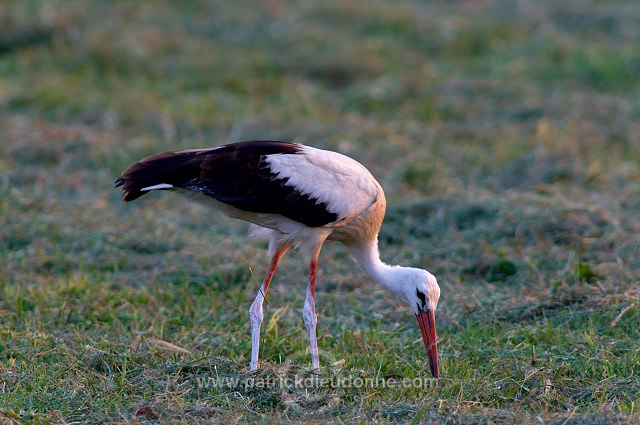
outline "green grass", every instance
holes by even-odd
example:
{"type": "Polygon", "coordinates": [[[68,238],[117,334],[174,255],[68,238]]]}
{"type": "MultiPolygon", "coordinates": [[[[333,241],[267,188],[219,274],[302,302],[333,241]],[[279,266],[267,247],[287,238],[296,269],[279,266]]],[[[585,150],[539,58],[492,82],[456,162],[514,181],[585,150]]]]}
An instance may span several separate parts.
{"type": "Polygon", "coordinates": [[[632,424],[640,420],[640,137],[640,35],[637,24],[640,7],[633,1],[597,2],[391,2],[354,0],[319,2],[96,2],[31,0],[6,2],[0,10],[0,415],[2,423],[207,423],[211,422],[476,423],[632,424]],[[437,276],[443,291],[437,315],[442,378],[437,386],[428,379],[428,366],[415,321],[407,307],[358,273],[342,246],[327,244],[322,253],[317,300],[323,384],[311,380],[304,326],[301,317],[306,271],[295,250],[284,258],[269,293],[261,347],[262,369],[248,372],[250,341],[247,309],[259,285],[266,259],[264,243],[246,240],[247,224],[214,217],[203,207],[171,194],[154,194],[124,206],[112,182],[130,162],[161,150],[211,146],[255,138],[294,140],[347,153],[368,166],[385,187],[389,206],[380,239],[384,261],[427,268],[437,276]],[[419,387],[380,387],[380,383],[405,379],[419,387]],[[308,379],[304,385],[256,385],[297,379],[308,379]],[[213,386],[214,379],[226,379],[227,385],[213,386]]]}

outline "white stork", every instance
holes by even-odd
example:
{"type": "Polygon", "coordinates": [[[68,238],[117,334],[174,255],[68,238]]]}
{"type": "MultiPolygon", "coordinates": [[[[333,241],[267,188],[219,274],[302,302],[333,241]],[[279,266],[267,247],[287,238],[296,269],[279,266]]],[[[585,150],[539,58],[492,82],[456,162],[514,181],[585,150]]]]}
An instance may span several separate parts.
{"type": "Polygon", "coordinates": [[[225,215],[255,223],[269,238],[269,266],[257,295],[249,310],[252,332],[251,371],[258,368],[260,329],[263,318],[263,302],[279,260],[292,244],[297,245],[310,263],[310,270],[302,318],[307,328],[313,370],[319,370],[319,359],[316,335],[315,287],[318,258],[321,247],[326,240],[336,240],[342,242],[362,272],[407,303],[417,317],[433,377],[439,377],[435,317],[440,290],[435,277],[423,269],[387,265],[379,259],[377,236],[385,213],[386,202],[383,189],[367,169],[355,160],[341,154],[298,144],[275,141],[248,141],[212,148],[159,153],[143,159],[127,168],[116,181],[116,187],[122,186],[124,202],[132,201],[152,190],[174,190],[179,192],[195,194],[204,199],[216,210],[225,215]]]}

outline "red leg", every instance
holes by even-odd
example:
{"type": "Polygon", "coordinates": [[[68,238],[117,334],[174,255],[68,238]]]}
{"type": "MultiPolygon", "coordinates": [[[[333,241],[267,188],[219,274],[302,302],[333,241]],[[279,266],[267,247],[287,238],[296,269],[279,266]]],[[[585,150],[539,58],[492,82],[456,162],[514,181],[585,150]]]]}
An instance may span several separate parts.
{"type": "Polygon", "coordinates": [[[270,284],[278,264],[279,260],[289,248],[291,244],[286,244],[273,250],[270,261],[270,264],[262,284],[254,301],[249,309],[252,331],[252,347],[250,369],[255,371],[258,367],[258,363],[260,338],[260,328],[264,318],[263,309],[263,303],[270,284]]]}

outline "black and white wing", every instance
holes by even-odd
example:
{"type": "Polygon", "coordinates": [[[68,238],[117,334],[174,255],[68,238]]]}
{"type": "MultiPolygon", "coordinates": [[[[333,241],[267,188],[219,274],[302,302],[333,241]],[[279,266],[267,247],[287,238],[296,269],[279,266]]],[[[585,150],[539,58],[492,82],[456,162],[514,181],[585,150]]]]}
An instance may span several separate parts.
{"type": "Polygon", "coordinates": [[[129,167],[116,182],[116,187],[122,186],[125,201],[132,201],[152,190],[167,190],[177,188],[201,193],[230,206],[247,212],[277,214],[311,227],[323,226],[352,216],[365,209],[375,201],[380,187],[364,166],[346,156],[297,144],[275,141],[248,141],[212,148],[160,153],[146,158],[129,167]]]}

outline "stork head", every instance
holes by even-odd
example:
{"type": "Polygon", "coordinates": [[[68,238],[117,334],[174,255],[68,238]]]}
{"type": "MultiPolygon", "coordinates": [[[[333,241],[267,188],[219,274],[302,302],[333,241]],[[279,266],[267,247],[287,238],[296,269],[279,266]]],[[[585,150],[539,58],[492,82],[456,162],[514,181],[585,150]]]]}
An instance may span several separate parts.
{"type": "Polygon", "coordinates": [[[403,268],[397,271],[403,274],[401,283],[391,290],[398,295],[408,303],[416,316],[428,357],[431,373],[434,378],[439,378],[437,343],[435,317],[435,312],[440,295],[440,289],[436,279],[433,275],[425,270],[412,268],[403,268]]]}

